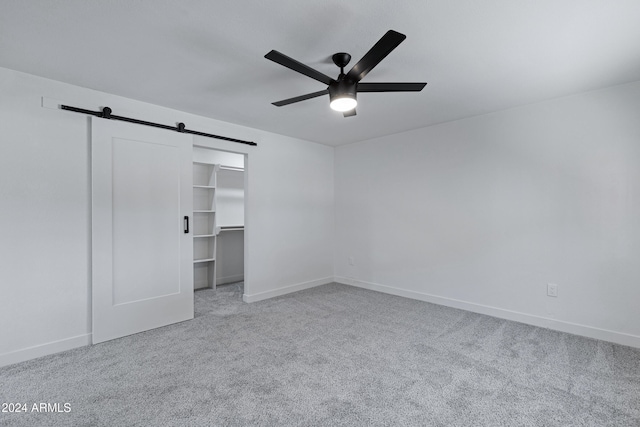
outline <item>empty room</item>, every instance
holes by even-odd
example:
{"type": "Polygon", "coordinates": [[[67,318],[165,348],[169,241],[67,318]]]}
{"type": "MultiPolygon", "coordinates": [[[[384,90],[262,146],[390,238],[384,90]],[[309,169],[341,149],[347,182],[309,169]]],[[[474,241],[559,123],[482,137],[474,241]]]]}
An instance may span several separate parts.
{"type": "Polygon", "coordinates": [[[2,0],[0,10],[0,426],[640,426],[640,1],[562,0],[308,1],[2,0]]]}

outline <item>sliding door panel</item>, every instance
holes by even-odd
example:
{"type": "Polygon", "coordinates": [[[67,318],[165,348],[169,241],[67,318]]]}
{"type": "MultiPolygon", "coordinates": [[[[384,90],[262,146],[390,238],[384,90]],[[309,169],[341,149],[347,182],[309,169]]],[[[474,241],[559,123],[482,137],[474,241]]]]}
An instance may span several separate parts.
{"type": "Polygon", "coordinates": [[[192,138],[182,134],[125,123],[113,122],[102,119],[92,119],[92,212],[93,282],[92,286],[93,330],[93,343],[100,342],[193,318],[192,233],[185,233],[187,222],[192,220],[192,179],[191,168],[192,138]]]}

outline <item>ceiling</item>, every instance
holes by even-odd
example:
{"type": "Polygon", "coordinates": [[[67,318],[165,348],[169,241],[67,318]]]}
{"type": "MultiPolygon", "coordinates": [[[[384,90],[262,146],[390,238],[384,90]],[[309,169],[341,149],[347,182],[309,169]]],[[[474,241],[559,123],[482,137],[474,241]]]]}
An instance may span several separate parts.
{"type": "Polygon", "coordinates": [[[1,0],[0,5],[0,66],[229,122],[334,146],[377,137],[599,88],[640,80],[640,1],[636,0],[409,0],[397,3],[386,0],[317,1],[275,0],[208,1],[204,0],[1,0]],[[273,48],[336,79],[339,69],[329,60],[333,53],[345,51],[353,56],[350,69],[389,28],[405,34],[408,38],[364,78],[364,82],[425,81],[429,84],[419,93],[359,93],[358,116],[347,118],[329,108],[328,95],[283,107],[274,107],[271,102],[325,89],[324,85],[263,58],[273,48]]]}

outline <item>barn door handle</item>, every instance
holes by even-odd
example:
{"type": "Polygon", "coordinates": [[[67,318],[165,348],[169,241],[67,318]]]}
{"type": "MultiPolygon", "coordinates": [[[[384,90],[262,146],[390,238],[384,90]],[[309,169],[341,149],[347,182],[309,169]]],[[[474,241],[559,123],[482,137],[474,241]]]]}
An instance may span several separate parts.
{"type": "Polygon", "coordinates": [[[188,216],[184,216],[184,232],[185,234],[189,233],[189,218],[188,216]]]}

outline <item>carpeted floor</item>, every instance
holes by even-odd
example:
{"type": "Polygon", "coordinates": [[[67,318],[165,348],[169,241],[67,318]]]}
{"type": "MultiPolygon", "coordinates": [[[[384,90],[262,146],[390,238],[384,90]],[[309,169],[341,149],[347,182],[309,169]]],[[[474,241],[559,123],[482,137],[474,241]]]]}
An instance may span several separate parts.
{"type": "Polygon", "coordinates": [[[376,425],[457,426],[640,426],[640,350],[338,284],[331,284],[252,304],[241,302],[242,285],[227,285],[216,291],[196,291],[196,319],[190,321],[0,369],[0,401],[32,405],[39,402],[69,404],[70,412],[0,414],[0,426],[286,426],[290,425],[369,426],[376,425]]]}

